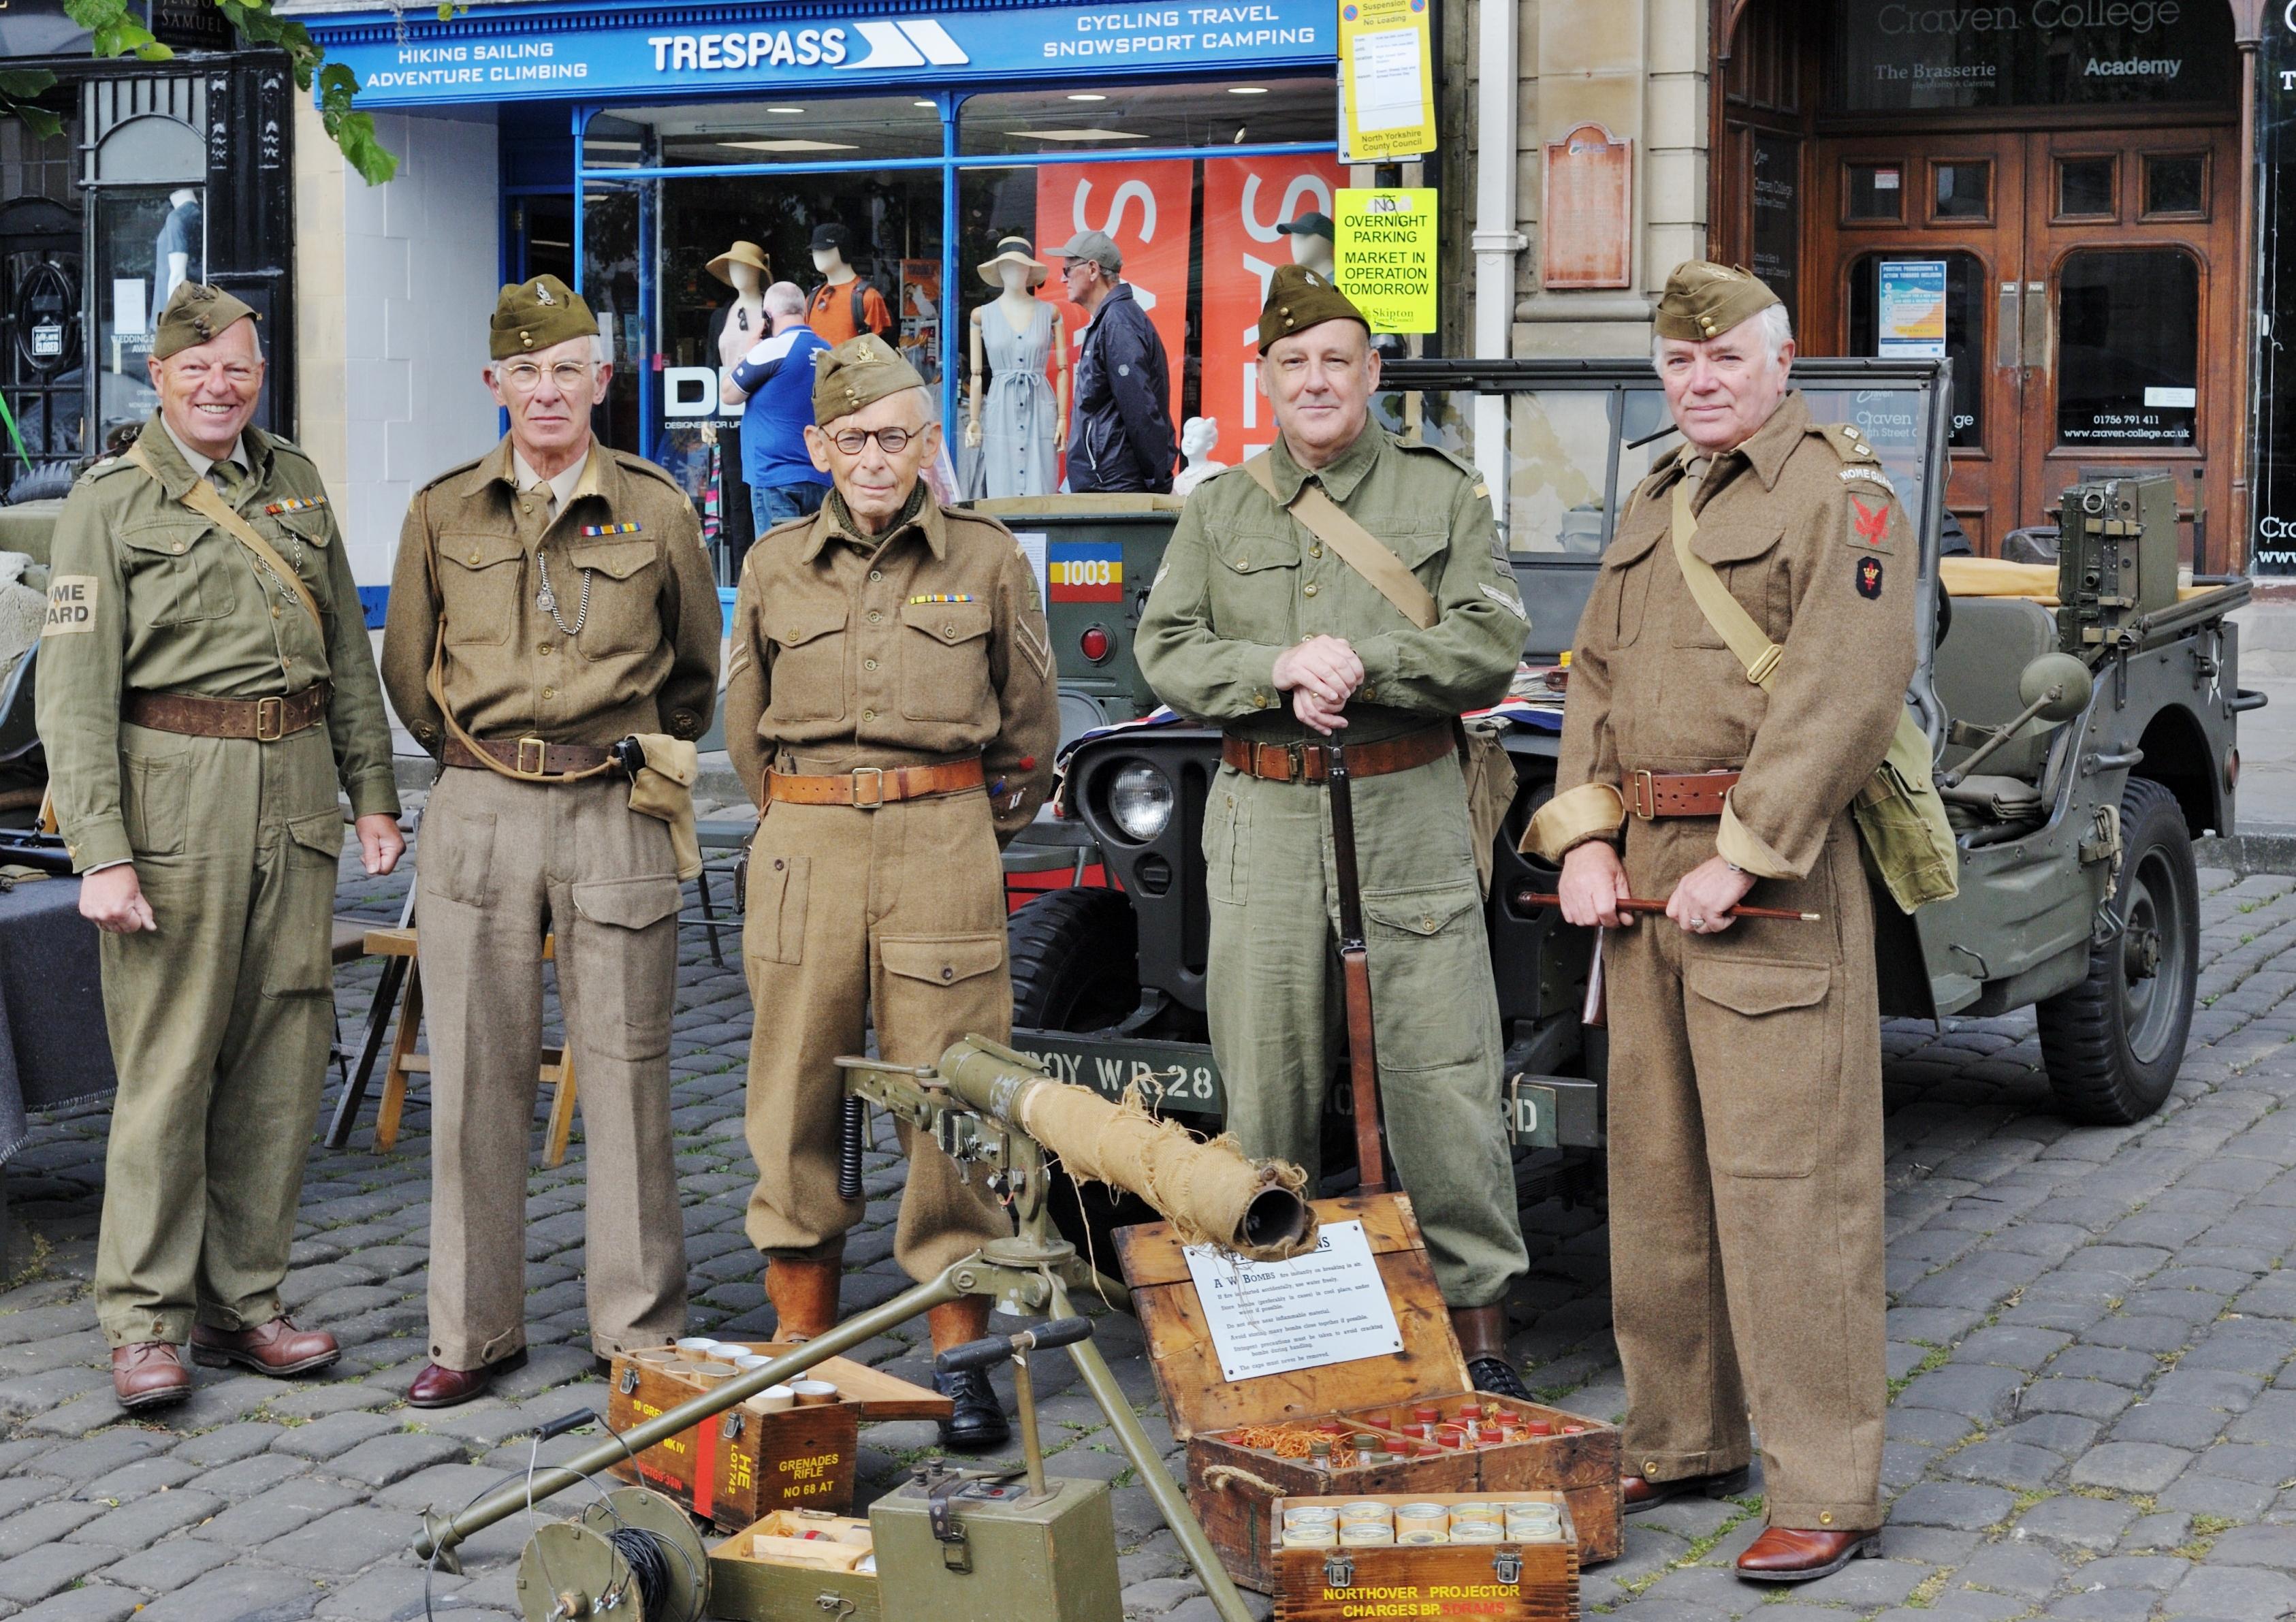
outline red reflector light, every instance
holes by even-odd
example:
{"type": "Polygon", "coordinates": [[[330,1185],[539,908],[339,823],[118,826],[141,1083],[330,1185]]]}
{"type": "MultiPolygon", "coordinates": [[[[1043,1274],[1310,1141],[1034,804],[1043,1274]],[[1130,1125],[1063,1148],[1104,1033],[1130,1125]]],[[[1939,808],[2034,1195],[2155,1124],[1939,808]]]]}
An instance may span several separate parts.
{"type": "Polygon", "coordinates": [[[1084,631],[1079,639],[1080,650],[1086,659],[1095,664],[1104,662],[1113,652],[1113,644],[1111,634],[1104,627],[1095,625],[1084,631]]]}

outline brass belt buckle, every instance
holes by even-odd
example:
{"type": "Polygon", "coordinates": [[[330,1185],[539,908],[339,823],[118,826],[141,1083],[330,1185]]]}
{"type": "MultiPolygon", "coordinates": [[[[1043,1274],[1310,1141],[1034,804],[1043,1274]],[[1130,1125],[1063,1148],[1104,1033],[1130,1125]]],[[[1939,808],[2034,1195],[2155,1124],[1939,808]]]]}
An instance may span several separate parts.
{"type": "Polygon", "coordinates": [[[852,802],[856,808],[879,808],[884,802],[883,782],[884,770],[877,767],[852,768],[852,802]],[[865,799],[863,795],[863,782],[865,777],[873,783],[873,792],[871,798],[865,799]]]}
{"type": "Polygon", "coordinates": [[[1653,773],[1647,769],[1638,769],[1628,774],[1628,807],[1635,815],[1645,821],[1655,819],[1657,809],[1653,773]]]}
{"type": "Polygon", "coordinates": [[[1309,746],[1301,741],[1283,746],[1286,762],[1285,774],[1283,780],[1287,782],[1303,782],[1308,781],[1307,750],[1309,746]]]}
{"type": "Polygon", "coordinates": [[[521,776],[540,778],[546,774],[547,743],[537,736],[528,735],[516,741],[513,771],[521,776]],[[534,763],[530,767],[527,763],[530,748],[534,763]]]}
{"type": "Polygon", "coordinates": [[[257,699],[255,709],[255,737],[257,741],[266,742],[281,741],[285,734],[285,704],[283,697],[273,696],[257,699]]]}

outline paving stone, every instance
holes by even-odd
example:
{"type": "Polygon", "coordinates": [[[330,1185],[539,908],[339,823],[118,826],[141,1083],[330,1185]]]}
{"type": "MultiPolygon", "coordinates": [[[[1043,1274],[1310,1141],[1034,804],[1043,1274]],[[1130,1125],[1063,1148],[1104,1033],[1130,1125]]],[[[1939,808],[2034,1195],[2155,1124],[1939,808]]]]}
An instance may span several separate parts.
{"type": "Polygon", "coordinates": [[[1125,1588],[1121,1594],[1121,1602],[1128,1616],[1155,1616],[1168,1611],[1184,1601],[1204,1593],[1201,1584],[1192,1576],[1153,1578],[1125,1588]]]}
{"type": "Polygon", "coordinates": [[[16,1613],[14,1622],[122,1622],[144,1605],[144,1596],[135,1591],[102,1582],[87,1582],[16,1613]]]}
{"type": "Polygon", "coordinates": [[[2077,1461],[2070,1475],[2071,1485],[2142,1494],[2161,1492],[2187,1467],[2192,1458],[2185,1451],[2153,1444],[2115,1442],[2095,1448],[2077,1461]]]}
{"type": "Polygon", "coordinates": [[[156,1600],[139,1614],[139,1622],[299,1622],[312,1613],[324,1592],[306,1575],[234,1563],[211,1571],[174,1593],[156,1600]]]}
{"type": "Polygon", "coordinates": [[[419,1433],[405,1432],[377,1438],[327,1462],[326,1473],[378,1488],[436,1464],[463,1462],[469,1456],[465,1445],[456,1438],[419,1433]]]}
{"type": "Polygon", "coordinates": [[[2179,1585],[2190,1569],[2190,1562],[2179,1557],[2163,1556],[2122,1556],[2096,1561],[2079,1569],[2073,1581],[2085,1590],[2140,1588],[2163,1593],[2179,1585]]]}
{"type": "Polygon", "coordinates": [[[169,1593],[183,1586],[234,1559],[234,1551],[195,1538],[172,1538],[140,1551],[104,1569],[104,1580],[156,1593],[169,1593]]]}
{"type": "Polygon", "coordinates": [[[334,1575],[357,1572],[406,1548],[413,1534],[409,1518],[405,1513],[360,1504],[339,1510],[261,1547],[263,1560],[296,1569],[334,1575]]]}
{"type": "Polygon", "coordinates": [[[235,1503],[310,1471],[310,1462],[290,1454],[268,1453],[245,1458],[196,1477],[188,1485],[198,1490],[217,1495],[235,1503]]]}
{"type": "Polygon", "coordinates": [[[255,1548],[291,1533],[320,1516],[357,1502],[362,1495],[342,1485],[306,1476],[283,1484],[235,1504],[193,1530],[192,1535],[237,1549],[255,1548]]]}
{"type": "Polygon", "coordinates": [[[282,1419],[316,1419],[347,1411],[381,1409],[398,1401],[394,1393],[357,1380],[340,1380],[326,1384],[304,1386],[275,1397],[267,1405],[268,1413],[282,1419]]]}
{"type": "Polygon", "coordinates": [[[2128,1409],[2113,1426],[2111,1435],[2115,1441],[2154,1443],[2185,1450],[2195,1450],[2207,1446],[2222,1431],[2232,1417],[2224,1411],[2189,1404],[2152,1402],[2139,1404],[2128,1409]]]}
{"type": "Polygon", "coordinates": [[[2177,1548],[2187,1542],[2191,1535],[2192,1518],[2185,1513],[2163,1511],[2140,1517],[2127,1528],[2120,1543],[2124,1552],[2177,1548]]]}
{"type": "Polygon", "coordinates": [[[2296,1526],[2272,1525],[2235,1528],[2217,1538],[2207,1558],[2210,1566],[2261,1566],[2296,1573],[2296,1526]]]}
{"type": "Polygon", "coordinates": [[[274,1444],[275,1449],[314,1460],[331,1460],[371,1439],[397,1433],[402,1428],[399,1419],[373,1413],[355,1410],[332,1413],[307,1424],[287,1428],[274,1444]]]}
{"type": "Polygon", "coordinates": [[[2163,1600],[2163,1609],[2174,1615],[2220,1617],[2234,1622],[2277,1622],[2296,1609],[2296,1581],[2278,1572],[2246,1568],[2217,1568],[2205,1566],[2193,1569],[2163,1600]]]}
{"type": "Polygon", "coordinates": [[[2011,1494],[1990,1487],[1954,1483],[1925,1482],[1908,1489],[1890,1507],[1889,1520],[1913,1525],[1931,1525],[1963,1530],[1978,1530],[2005,1520],[2016,1506],[2011,1494]]]}
{"type": "Polygon", "coordinates": [[[2064,1461],[2054,1453],[2019,1442],[1994,1439],[1963,1449],[1944,1462],[1941,1473],[1954,1478],[2029,1490],[2043,1487],[2064,1469],[2064,1461]]]}
{"type": "Polygon", "coordinates": [[[91,1545],[46,1541],[0,1563],[0,1600],[25,1607],[51,1596],[117,1558],[117,1552],[91,1545]]]}
{"type": "Polygon", "coordinates": [[[340,1586],[332,1586],[319,1603],[319,1615],[348,1622],[412,1622],[424,1614],[426,1579],[429,1585],[430,1603],[434,1615],[461,1615],[460,1593],[468,1580],[443,1571],[432,1572],[402,1567],[381,1566],[340,1586]]]}
{"type": "Polygon", "coordinates": [[[264,1451],[276,1441],[283,1430],[279,1425],[259,1422],[239,1422],[186,1438],[175,1448],[170,1456],[204,1466],[225,1465],[264,1451]]]}
{"type": "Polygon", "coordinates": [[[152,1493],[81,1526],[69,1535],[71,1541],[128,1549],[144,1548],[173,1532],[207,1520],[226,1506],[226,1499],[192,1489],[152,1493]]]}
{"type": "Polygon", "coordinates": [[[108,1513],[108,1505],[75,1500],[51,1500],[12,1516],[0,1524],[0,1559],[10,1558],[63,1537],[76,1528],[108,1513]]]}
{"type": "Polygon", "coordinates": [[[2037,1599],[2054,1593],[2062,1580],[2068,1562],[2057,1554],[2041,1548],[2013,1543],[1999,1543],[1982,1549],[1954,1575],[1956,1585],[2037,1599]]]}
{"type": "Polygon", "coordinates": [[[2113,1548],[2138,1513],[2135,1506],[2119,1502],[2068,1495],[2038,1502],[2020,1518],[2013,1530],[2014,1536],[2075,1549],[2100,1552],[2113,1548]]]}

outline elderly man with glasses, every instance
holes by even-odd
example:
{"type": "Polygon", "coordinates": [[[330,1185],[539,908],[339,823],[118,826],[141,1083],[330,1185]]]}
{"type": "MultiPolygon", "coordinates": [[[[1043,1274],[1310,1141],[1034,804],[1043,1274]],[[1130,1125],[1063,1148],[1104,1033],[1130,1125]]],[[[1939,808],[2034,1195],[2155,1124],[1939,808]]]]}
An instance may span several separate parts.
{"type": "Polygon", "coordinates": [[[403,720],[444,766],[429,803],[419,853],[417,917],[430,1034],[434,1121],[429,1358],[408,1394],[414,1406],[441,1407],[472,1399],[526,1357],[524,1257],[529,1140],[541,1049],[541,941],[553,931],[567,1049],[579,1083],[588,1161],[586,1284],[592,1348],[602,1356],[675,1339],[686,1325],[686,1252],[670,1142],[668,1040],[676,979],[679,878],[668,823],[631,807],[631,782],[609,751],[632,733],[696,740],[709,723],[715,695],[721,618],[694,509],[682,490],[652,463],[594,443],[589,421],[610,378],[589,308],[554,275],[504,286],[493,317],[488,383],[511,419],[505,440],[419,491],[401,530],[382,655],[384,683],[403,720]]]}
{"type": "MultiPolygon", "coordinates": [[[[931,393],[913,367],[881,339],[865,334],[816,356],[809,454],[834,486],[819,513],[773,528],[750,548],[738,587],[726,697],[728,752],[761,809],[750,859],[743,960],[758,1026],[750,1051],[746,1130],[759,1176],[748,1207],[747,1233],[769,1262],[764,1282],[783,1340],[820,1336],[837,1323],[845,1236],[865,1208],[838,1193],[836,1159],[841,1082],[835,1058],[862,1053],[870,1025],[885,1061],[928,1064],[968,1032],[1006,1039],[1012,1013],[999,847],[1029,822],[1049,787],[1059,725],[1052,655],[1035,575],[1011,533],[992,519],[939,505],[919,477],[941,442],[931,393]]],[[[910,1162],[895,1234],[895,1260],[921,1282],[1012,1228],[980,1181],[963,1182],[947,1154],[899,1126],[910,1162]]],[[[956,1448],[996,1446],[1009,1429],[985,1375],[936,1376],[955,1406],[943,1435],[956,1448]]],[[[932,1309],[928,1323],[936,1352],[984,1334],[988,1303],[971,1298],[932,1309]]]]}

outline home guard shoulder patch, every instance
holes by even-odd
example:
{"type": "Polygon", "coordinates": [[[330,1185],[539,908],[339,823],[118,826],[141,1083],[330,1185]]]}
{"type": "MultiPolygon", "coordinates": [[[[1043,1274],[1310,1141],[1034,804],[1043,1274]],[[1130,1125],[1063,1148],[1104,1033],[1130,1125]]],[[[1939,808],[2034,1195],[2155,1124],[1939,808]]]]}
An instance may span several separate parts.
{"type": "Polygon", "coordinates": [[[972,594],[922,594],[910,596],[907,601],[910,605],[969,603],[975,602],[976,598],[972,594]]]}
{"type": "Polygon", "coordinates": [[[642,533],[642,525],[635,521],[613,524],[587,526],[581,527],[579,533],[584,538],[591,538],[642,533]]]}
{"type": "Polygon", "coordinates": [[[1882,593],[1883,576],[1883,565],[1876,559],[1869,556],[1859,559],[1857,563],[1856,586],[1860,595],[1869,600],[1877,600],[1882,593]]]}
{"type": "Polygon", "coordinates": [[[1845,466],[1838,470],[1840,478],[1846,482],[1862,482],[1874,484],[1894,496],[1894,486],[1886,474],[1878,467],[1861,463],[1845,466]]]}
{"type": "Polygon", "coordinates": [[[54,576],[49,586],[43,632],[45,636],[93,632],[99,583],[96,577],[82,575],[54,576]]]}
{"type": "Polygon", "coordinates": [[[275,517],[316,509],[327,504],[324,496],[318,496],[291,498],[266,504],[263,510],[267,515],[275,517]]]}
{"type": "Polygon", "coordinates": [[[1846,541],[1854,548],[1887,554],[1892,550],[1888,539],[1890,508],[1886,499],[1870,504],[1854,494],[1850,498],[1846,541]]]}

